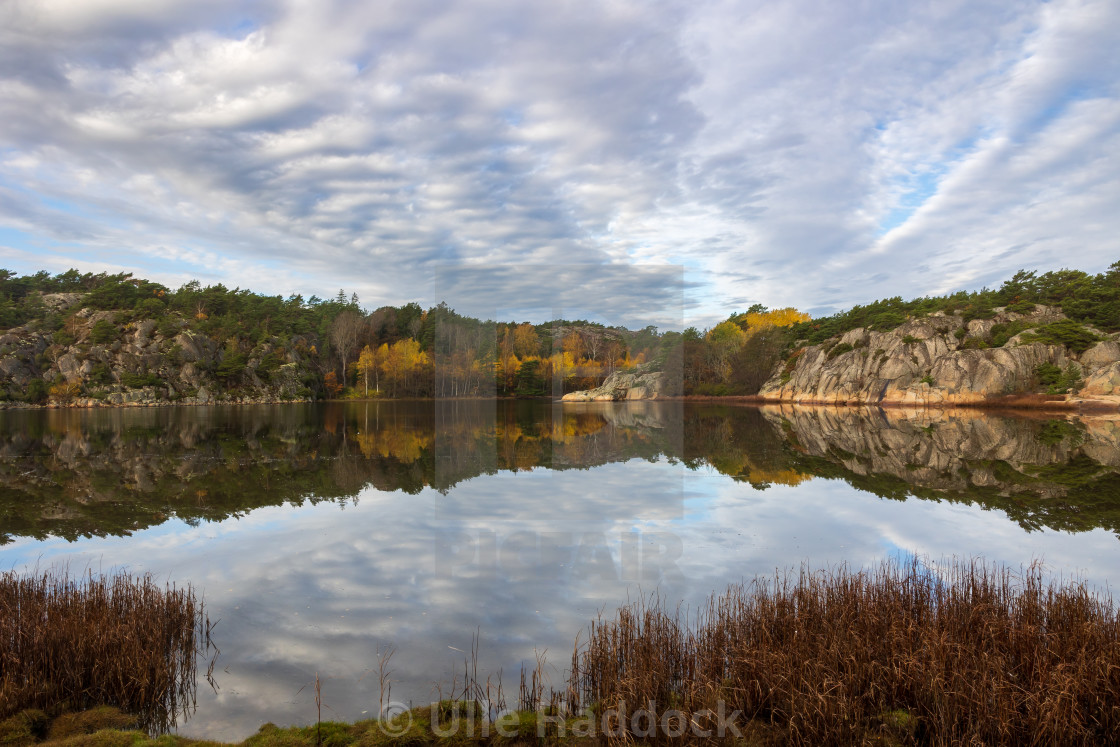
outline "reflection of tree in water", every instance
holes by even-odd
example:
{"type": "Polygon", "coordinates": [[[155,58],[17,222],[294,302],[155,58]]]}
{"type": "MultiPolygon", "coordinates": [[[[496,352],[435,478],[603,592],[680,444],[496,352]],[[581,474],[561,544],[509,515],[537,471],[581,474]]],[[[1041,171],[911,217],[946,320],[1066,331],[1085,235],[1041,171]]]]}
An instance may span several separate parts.
{"type": "Polygon", "coordinates": [[[773,425],[765,419],[757,408],[711,405],[690,409],[684,424],[685,464],[694,469],[707,464],[721,473],[763,490],[772,484],[796,486],[812,476],[799,469],[785,441],[778,437],[773,425]]]}
{"type": "Polygon", "coordinates": [[[57,535],[72,539],[82,536],[128,533],[175,517],[191,523],[242,515],[262,506],[351,498],[366,488],[416,493],[428,486],[446,491],[464,480],[504,470],[586,467],[639,455],[652,459],[665,450],[655,443],[660,433],[637,429],[624,439],[612,438],[618,431],[600,412],[571,412],[554,419],[552,407],[538,402],[366,403],[251,408],[161,408],[122,410],[8,412],[0,423],[0,530],[4,537],[57,535]]]}
{"type": "Polygon", "coordinates": [[[679,460],[690,469],[707,468],[762,489],[774,485],[795,486],[814,476],[844,480],[855,487],[887,498],[968,501],[1003,510],[1027,529],[1046,527],[1079,531],[1095,527],[1120,528],[1120,429],[1107,420],[1073,421],[994,416],[977,412],[939,416],[841,408],[769,408],[671,403],[593,404],[558,408],[547,402],[492,401],[334,403],[316,406],[7,412],[0,422],[0,537],[124,534],[174,517],[193,523],[242,515],[258,507],[351,498],[367,488],[416,494],[427,487],[446,492],[465,480],[502,471],[583,469],[636,458],[679,460]]]}

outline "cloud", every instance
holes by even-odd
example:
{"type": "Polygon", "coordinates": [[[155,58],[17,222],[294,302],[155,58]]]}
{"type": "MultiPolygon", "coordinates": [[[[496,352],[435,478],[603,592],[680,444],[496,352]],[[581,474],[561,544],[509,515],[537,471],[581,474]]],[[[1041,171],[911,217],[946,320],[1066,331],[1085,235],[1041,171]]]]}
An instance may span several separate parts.
{"type": "Polygon", "coordinates": [[[687,323],[710,323],[749,301],[827,310],[888,295],[913,295],[997,282],[1020,267],[1101,269],[1115,259],[1117,227],[1118,65],[1111,45],[1120,21],[1115,3],[1081,1],[840,5],[811,0],[781,4],[736,1],[548,4],[529,14],[502,1],[361,3],[292,0],[264,8],[255,3],[101,0],[83,4],[12,2],[0,11],[0,226],[18,229],[5,254],[21,270],[113,263],[174,284],[191,277],[274,293],[323,294],[343,285],[368,304],[447,301],[454,307],[546,308],[563,289],[563,307],[592,307],[615,323],[680,325],[682,286],[687,323]],[[515,270],[525,265],[587,266],[584,277],[619,278],[593,292],[579,284],[542,291],[515,270]],[[433,297],[436,277],[453,267],[496,268],[487,296],[433,297]],[[650,265],[626,280],[616,267],[650,265]]]}

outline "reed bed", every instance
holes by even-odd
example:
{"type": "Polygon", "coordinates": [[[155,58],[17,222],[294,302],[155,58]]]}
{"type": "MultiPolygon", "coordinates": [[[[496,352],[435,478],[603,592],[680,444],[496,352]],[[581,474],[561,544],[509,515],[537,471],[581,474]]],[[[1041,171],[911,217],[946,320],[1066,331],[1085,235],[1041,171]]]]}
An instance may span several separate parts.
{"type": "Polygon", "coordinates": [[[887,563],[870,571],[852,571],[845,567],[824,572],[779,575],[730,588],[693,613],[665,609],[655,598],[622,608],[614,619],[595,621],[573,655],[567,700],[567,712],[617,713],[611,728],[599,733],[612,741],[686,741],[719,727],[715,713],[741,711],[738,728],[762,725],[774,741],[798,744],[1116,744],[1120,734],[1120,623],[1111,599],[1091,594],[1082,582],[1050,583],[1038,564],[1017,573],[981,562],[952,562],[934,571],[920,563],[887,563]],[[643,708],[659,719],[669,711],[685,714],[689,727],[678,737],[673,722],[651,734],[635,734],[633,715],[643,708]]]}
{"type": "Polygon", "coordinates": [[[209,622],[191,587],[160,586],[150,576],[96,575],[74,578],[64,571],[50,571],[25,577],[12,572],[0,574],[0,720],[29,707],[52,712],[83,709],[95,705],[112,705],[135,717],[142,728],[154,733],[170,730],[178,716],[188,714],[195,704],[196,653],[203,642],[209,651],[209,622]]]}

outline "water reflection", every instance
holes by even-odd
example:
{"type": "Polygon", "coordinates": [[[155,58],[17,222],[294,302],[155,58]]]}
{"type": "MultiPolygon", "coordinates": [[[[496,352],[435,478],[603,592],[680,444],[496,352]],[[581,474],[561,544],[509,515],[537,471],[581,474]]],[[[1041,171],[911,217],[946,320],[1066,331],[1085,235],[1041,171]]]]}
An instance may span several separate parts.
{"type": "Polygon", "coordinates": [[[319,673],[331,718],[369,718],[377,706],[377,653],[395,645],[393,698],[424,703],[460,669],[476,629],[481,635],[480,670],[516,683],[519,666],[547,648],[557,685],[577,634],[598,611],[655,590],[666,599],[694,604],[731,582],[784,567],[875,564],[888,555],[983,556],[1014,566],[1041,557],[1052,570],[1100,584],[1120,582],[1117,426],[1115,420],[1002,417],[981,413],[787,409],[650,403],[583,405],[576,408],[521,402],[454,402],[218,409],[5,413],[0,421],[0,529],[9,540],[0,551],[5,568],[68,561],[72,568],[124,566],[203,589],[223,655],[216,670],[220,691],[200,693],[197,713],[182,732],[221,739],[243,739],[264,722],[313,722],[312,680],[319,673]]]}
{"type": "Polygon", "coordinates": [[[944,412],[900,409],[797,408],[785,407],[763,409],[763,416],[784,434],[794,469],[818,476],[841,478],[855,487],[885,498],[904,500],[909,497],[970,503],[1001,510],[1027,530],[1046,528],[1081,532],[1101,527],[1120,535],[1120,418],[1108,416],[1069,419],[1043,415],[994,415],[978,410],[962,409],[944,412]]]}
{"type": "MultiPolygon", "coordinates": [[[[248,408],[172,408],[9,412],[0,417],[0,543],[15,536],[68,538],[126,534],[176,518],[191,524],[240,516],[261,507],[356,499],[367,488],[416,494],[429,487],[444,494],[437,509],[447,517],[475,513],[452,488],[477,477],[509,471],[587,469],[634,459],[679,461],[690,470],[709,468],[760,489],[773,485],[796,486],[813,477],[838,478],[881,497],[965,501],[1005,511],[1026,529],[1047,527],[1078,532],[1098,527],[1120,532],[1120,421],[1099,416],[1083,420],[997,415],[969,409],[946,412],[844,408],[689,406],[673,403],[594,404],[563,408],[532,402],[449,402],[445,403],[368,403],[248,408]]],[[[561,509],[566,512],[630,514],[624,494],[561,509]]],[[[562,510],[552,503],[536,510],[562,510]]]]}

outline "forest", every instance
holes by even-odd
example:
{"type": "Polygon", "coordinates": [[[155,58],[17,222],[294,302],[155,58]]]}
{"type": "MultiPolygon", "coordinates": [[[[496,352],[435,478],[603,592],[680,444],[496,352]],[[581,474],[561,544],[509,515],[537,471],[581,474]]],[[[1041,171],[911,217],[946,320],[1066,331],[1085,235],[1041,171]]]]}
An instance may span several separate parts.
{"type": "Polygon", "coordinates": [[[42,271],[22,276],[0,269],[0,362],[19,354],[28,358],[22,368],[0,364],[0,399],[37,403],[80,396],[97,398],[112,389],[168,388],[167,373],[187,364],[183,346],[203,338],[213,353],[189,360],[225,395],[234,395],[276,381],[286,366],[298,385],[289,393],[294,398],[545,397],[600,385],[612,372],[640,367],[664,371],[669,395],[753,395],[797,346],[820,343],[858,327],[885,330],[933,312],[959,313],[965,320],[993,317],[996,308],[1027,312],[1039,303],[1059,307],[1071,321],[1048,326],[1045,340],[1079,348],[1097,338],[1085,325],[1104,332],[1120,331],[1120,261],[1098,275],[1067,269],[1043,273],[1021,270],[998,288],[904,301],[896,296],[816,319],[793,308],[770,309],[757,304],[705,330],[663,331],[651,326],[637,331],[584,320],[557,320],[544,323],[482,320],[460,315],[443,302],[426,310],[416,303],[365,310],[356,295],[340,290],[334,297],[272,296],[193,281],[175,289],[127,274],[42,271]],[[105,351],[118,350],[136,338],[138,329],[157,343],[158,354],[110,357],[105,351]],[[73,364],[68,369],[59,363],[66,355],[73,364]],[[37,335],[40,344],[30,345],[26,339],[37,335]]]}

